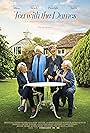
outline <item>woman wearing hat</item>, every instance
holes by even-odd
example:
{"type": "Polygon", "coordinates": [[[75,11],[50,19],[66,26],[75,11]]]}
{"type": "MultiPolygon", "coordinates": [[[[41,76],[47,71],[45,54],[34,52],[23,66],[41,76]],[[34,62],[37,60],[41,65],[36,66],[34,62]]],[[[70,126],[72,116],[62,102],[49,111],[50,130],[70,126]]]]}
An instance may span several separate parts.
{"type": "MultiPolygon", "coordinates": [[[[35,49],[35,54],[32,64],[32,71],[35,76],[35,77],[38,83],[39,82],[45,82],[44,69],[45,71],[46,65],[46,57],[43,53],[43,47],[39,46],[36,46],[35,49]]],[[[37,87],[37,91],[39,91],[44,94],[44,88],[42,87],[37,87]]],[[[44,98],[45,97],[42,97],[42,101],[44,98]]]]}

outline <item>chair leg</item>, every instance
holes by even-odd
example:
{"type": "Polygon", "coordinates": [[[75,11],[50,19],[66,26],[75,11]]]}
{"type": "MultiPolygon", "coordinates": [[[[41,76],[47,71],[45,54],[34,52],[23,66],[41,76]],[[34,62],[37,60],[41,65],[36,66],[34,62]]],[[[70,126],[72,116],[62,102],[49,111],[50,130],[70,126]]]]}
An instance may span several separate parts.
{"type": "MultiPolygon", "coordinates": [[[[77,106],[75,105],[75,101],[73,101],[73,109],[77,109],[77,106]]],[[[68,102],[68,97],[67,100],[68,102]]]]}
{"type": "Polygon", "coordinates": [[[37,95],[34,95],[33,98],[35,106],[36,104],[37,106],[38,102],[37,95]]]}
{"type": "Polygon", "coordinates": [[[24,113],[27,112],[28,104],[26,100],[25,106],[24,113]]]}
{"type": "Polygon", "coordinates": [[[43,95],[42,93],[38,92],[39,102],[37,105],[38,111],[39,111],[42,109],[41,104],[42,106],[42,102],[41,99],[43,95]]]}
{"type": "MultiPolygon", "coordinates": [[[[27,112],[28,105],[28,101],[26,101],[25,106],[24,112],[27,112]]],[[[23,98],[21,96],[20,101],[20,106],[21,106],[23,98]]]]}
{"type": "Polygon", "coordinates": [[[54,94],[58,92],[59,88],[57,88],[57,90],[52,93],[52,100],[50,104],[50,110],[52,110],[54,114],[57,119],[61,119],[61,117],[57,115],[54,103],[53,102],[53,98],[54,94]]]}
{"type": "MultiPolygon", "coordinates": [[[[77,106],[75,104],[75,100],[73,100],[73,109],[77,109],[77,106]]],[[[75,95],[74,96],[75,98],[75,95]]]]}
{"type": "Polygon", "coordinates": [[[76,107],[74,103],[73,108],[76,109],[78,108],[76,107]]]}

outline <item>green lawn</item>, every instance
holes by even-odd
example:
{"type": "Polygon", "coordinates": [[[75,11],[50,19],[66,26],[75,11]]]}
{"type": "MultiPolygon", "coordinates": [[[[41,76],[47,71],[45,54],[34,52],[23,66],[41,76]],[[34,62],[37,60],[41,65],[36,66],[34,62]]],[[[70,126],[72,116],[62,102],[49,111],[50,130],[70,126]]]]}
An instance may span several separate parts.
{"type": "Polygon", "coordinates": [[[77,109],[74,109],[73,114],[74,114],[72,118],[68,118],[67,115],[67,105],[63,108],[61,110],[62,119],[60,120],[56,119],[52,112],[47,108],[45,106],[34,120],[29,118],[30,114],[30,110],[26,113],[19,112],[18,113],[17,108],[19,105],[20,99],[17,90],[17,83],[15,79],[7,79],[9,80],[1,81],[0,82],[0,133],[28,133],[32,132],[37,133],[41,132],[50,133],[59,133],[57,132],[64,133],[72,133],[76,132],[77,133],[90,133],[90,88],[79,88],[78,86],[75,96],[75,104],[77,107],[77,109]],[[40,124],[44,125],[43,124],[45,121],[45,124],[49,125],[51,121],[51,125],[53,122],[55,127],[56,122],[60,125],[61,123],[61,126],[59,130],[57,129],[29,129],[30,127],[29,125],[29,128],[25,127],[16,127],[17,121],[19,124],[17,125],[20,126],[20,122],[23,122],[24,126],[27,126],[32,122],[34,126],[35,122],[38,122],[38,126],[40,124]],[[73,124],[77,124],[72,127],[70,127],[73,124]],[[65,127],[65,126],[69,126],[69,127],[65,127]]]}

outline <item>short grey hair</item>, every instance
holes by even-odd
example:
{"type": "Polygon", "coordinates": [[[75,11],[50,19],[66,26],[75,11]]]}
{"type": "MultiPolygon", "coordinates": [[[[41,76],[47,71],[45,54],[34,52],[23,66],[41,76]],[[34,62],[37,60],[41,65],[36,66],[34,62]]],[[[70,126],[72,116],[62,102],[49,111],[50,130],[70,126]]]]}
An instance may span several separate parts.
{"type": "Polygon", "coordinates": [[[66,66],[67,64],[68,69],[71,69],[72,68],[72,64],[70,60],[64,60],[63,62],[66,66]]]}
{"type": "Polygon", "coordinates": [[[17,66],[17,71],[20,72],[21,72],[21,67],[27,64],[23,63],[25,62],[20,62],[17,66]]]}
{"type": "Polygon", "coordinates": [[[45,52],[44,51],[43,47],[38,45],[36,46],[34,51],[37,52],[35,51],[40,50],[41,53],[45,52]]]}

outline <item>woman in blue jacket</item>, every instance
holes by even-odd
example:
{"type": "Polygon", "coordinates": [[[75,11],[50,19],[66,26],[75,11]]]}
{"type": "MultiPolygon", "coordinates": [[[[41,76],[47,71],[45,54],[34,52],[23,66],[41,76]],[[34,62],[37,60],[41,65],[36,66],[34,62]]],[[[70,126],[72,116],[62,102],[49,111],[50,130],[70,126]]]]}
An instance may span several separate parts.
{"type": "Polygon", "coordinates": [[[56,77],[55,78],[55,79],[60,78],[62,79],[60,79],[61,81],[66,83],[66,85],[62,87],[62,91],[60,91],[59,93],[59,91],[55,94],[54,94],[53,98],[53,102],[55,106],[56,111],[58,114],[59,101],[59,97],[62,96],[62,101],[65,101],[66,97],[68,98],[68,117],[72,117],[73,102],[73,95],[75,92],[75,87],[76,89],[75,84],[75,77],[73,72],[71,68],[72,67],[72,63],[68,60],[64,60],[62,64],[61,63],[61,67],[63,70],[63,74],[62,75],[58,73],[56,77]],[[61,93],[62,92],[62,95],[61,93]]]}
{"type": "Polygon", "coordinates": [[[20,111],[24,111],[25,105],[25,104],[27,100],[28,99],[30,103],[31,109],[32,110],[31,117],[34,116],[34,115],[36,111],[35,105],[33,99],[33,92],[31,87],[27,86],[24,88],[23,87],[25,84],[33,82],[36,82],[36,80],[32,72],[32,71],[29,70],[28,72],[27,67],[25,63],[24,62],[20,62],[17,67],[17,69],[19,73],[17,76],[18,86],[19,86],[18,89],[19,94],[21,95],[23,99],[22,100],[21,106],[17,109],[20,111]]]}

